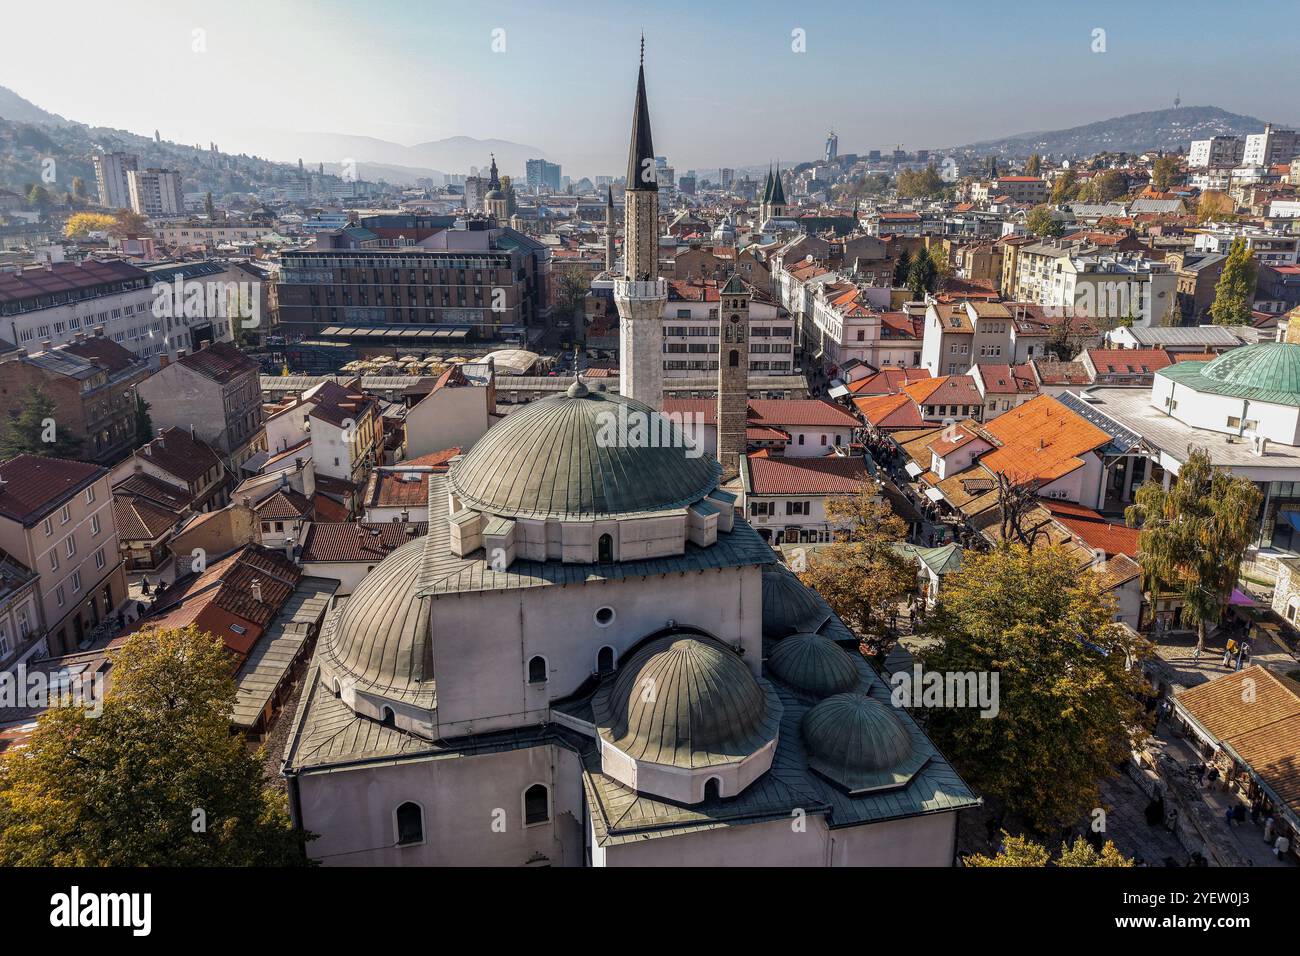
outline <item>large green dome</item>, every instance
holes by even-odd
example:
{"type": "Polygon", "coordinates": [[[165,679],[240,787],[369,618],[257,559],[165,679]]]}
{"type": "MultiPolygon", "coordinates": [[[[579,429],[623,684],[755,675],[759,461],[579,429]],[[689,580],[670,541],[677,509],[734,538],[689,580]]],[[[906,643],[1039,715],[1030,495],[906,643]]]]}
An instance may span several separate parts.
{"type": "Polygon", "coordinates": [[[1181,362],[1160,370],[1159,374],[1199,391],[1279,404],[1300,405],[1300,344],[1281,342],[1267,342],[1232,349],[1208,362],[1181,362]]]}
{"type": "Polygon", "coordinates": [[[719,468],[714,458],[688,450],[682,430],[654,409],[626,397],[589,390],[577,384],[566,392],[532,403],[493,426],[451,470],[450,487],[466,507],[501,517],[576,519],[682,508],[702,499],[717,488],[719,468]]]}

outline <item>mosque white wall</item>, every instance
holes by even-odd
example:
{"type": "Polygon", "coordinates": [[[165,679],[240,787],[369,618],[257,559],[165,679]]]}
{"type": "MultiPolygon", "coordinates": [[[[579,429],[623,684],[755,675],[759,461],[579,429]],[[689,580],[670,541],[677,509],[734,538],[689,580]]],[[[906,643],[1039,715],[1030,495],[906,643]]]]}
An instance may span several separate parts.
{"type": "Polygon", "coordinates": [[[436,757],[354,767],[298,776],[303,827],[319,836],[308,844],[308,855],[326,865],[377,866],[523,866],[541,855],[550,865],[580,866],[584,859],[584,798],[579,757],[567,748],[546,743],[535,747],[473,756],[436,757]],[[424,841],[416,845],[397,846],[395,808],[408,800],[423,808],[424,841]],[[549,821],[531,825],[524,824],[524,791],[538,782],[547,786],[550,798],[549,821]]]}
{"type": "Polygon", "coordinates": [[[1272,441],[1291,446],[1300,444],[1300,407],[1275,404],[1201,392],[1156,374],[1152,390],[1152,404],[1162,411],[1169,411],[1172,417],[1189,426],[1219,433],[1235,435],[1241,433],[1241,424],[1230,424],[1230,419],[1256,421],[1255,427],[1245,432],[1248,441],[1252,435],[1261,435],[1272,441]],[[1170,396],[1175,404],[1167,407],[1166,403],[1170,396]]]}
{"type": "Polygon", "coordinates": [[[611,646],[619,662],[626,651],[673,620],[679,625],[696,627],[728,644],[742,644],[745,661],[757,677],[761,669],[762,570],[752,567],[690,571],[648,578],[597,579],[575,584],[441,596],[431,602],[434,665],[437,678],[439,732],[446,737],[545,721],[550,702],[571,695],[597,670],[597,656],[602,646],[611,646]],[[528,683],[528,661],[539,654],[546,660],[548,679],[543,683],[528,683]],[[611,607],[614,617],[605,627],[596,620],[598,610],[611,607]]]}
{"type": "Polygon", "coordinates": [[[820,814],[803,817],[801,830],[797,818],[697,831],[651,840],[609,845],[593,856],[593,864],[609,866],[918,866],[951,867],[955,854],[956,812],[949,812],[830,830],[820,814]]]}

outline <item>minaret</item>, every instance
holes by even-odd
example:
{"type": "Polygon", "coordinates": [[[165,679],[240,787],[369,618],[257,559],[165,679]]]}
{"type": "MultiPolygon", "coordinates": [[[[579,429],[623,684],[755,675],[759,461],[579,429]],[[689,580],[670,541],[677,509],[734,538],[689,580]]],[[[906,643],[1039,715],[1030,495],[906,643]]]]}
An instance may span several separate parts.
{"type": "Polygon", "coordinates": [[[634,106],[625,195],[624,274],[614,285],[615,302],[620,318],[620,390],[622,394],[656,408],[662,408],[663,352],[662,314],[667,298],[667,283],[658,276],[658,190],[644,75],[644,40],[642,36],[641,60],[634,106]]]}
{"type": "Polygon", "coordinates": [[[615,267],[615,240],[616,236],[615,213],[615,208],[612,196],[612,186],[608,186],[607,191],[607,201],[605,211],[605,271],[612,273],[615,267]]]}
{"type": "Polygon", "coordinates": [[[787,205],[782,184],[780,167],[778,162],[773,182],[773,189],[769,204],[769,218],[784,218],[787,213],[787,205]]]}
{"type": "Polygon", "coordinates": [[[733,274],[719,292],[719,344],[717,412],[717,457],[722,467],[724,480],[739,474],[739,460],[747,452],[746,427],[748,414],[749,318],[752,290],[737,276],[733,274]]]}

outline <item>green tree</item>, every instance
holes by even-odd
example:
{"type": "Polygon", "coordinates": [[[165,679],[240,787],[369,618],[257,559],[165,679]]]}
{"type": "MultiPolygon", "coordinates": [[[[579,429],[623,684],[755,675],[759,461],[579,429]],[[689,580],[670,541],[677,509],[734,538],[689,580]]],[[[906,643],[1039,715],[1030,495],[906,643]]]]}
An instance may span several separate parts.
{"type": "Polygon", "coordinates": [[[190,628],[136,633],[112,656],[112,685],[98,716],[84,706],[56,706],[41,716],[27,747],[0,757],[0,864],[7,866],[209,866],[293,865],[305,863],[300,837],[291,827],[284,795],[267,784],[260,752],[251,752],[230,725],[235,696],[232,663],[219,638],[190,628]]]}
{"type": "Polygon", "coordinates": [[[33,384],[28,390],[19,407],[11,412],[4,431],[0,436],[0,460],[23,454],[29,454],[61,458],[75,458],[80,450],[80,441],[69,434],[68,429],[59,425],[55,401],[46,393],[33,384]]]}
{"type": "Polygon", "coordinates": [[[1041,168],[1041,162],[1039,154],[1035,153],[1030,155],[1026,163],[1025,172],[1027,176],[1038,176],[1041,168]]]}
{"type": "Polygon", "coordinates": [[[1112,622],[1114,601],[1102,591],[1102,576],[1080,568],[1077,557],[1058,546],[1038,547],[1032,552],[1016,543],[982,554],[967,549],[961,569],[945,579],[943,591],[922,632],[932,643],[918,653],[928,671],[997,675],[997,714],[987,718],[975,706],[927,709],[927,728],[944,753],[950,754],[976,789],[996,798],[1040,832],[1071,823],[1100,802],[1099,782],[1113,775],[1139,733],[1145,733],[1139,695],[1145,683],[1137,663],[1150,652],[1148,644],[1112,622]]]}
{"type": "Polygon", "coordinates": [[[137,393],[135,397],[135,444],[137,448],[142,447],[155,437],[154,430],[149,412],[151,406],[137,393]]]}
{"type": "Polygon", "coordinates": [[[888,504],[878,499],[876,487],[864,485],[856,495],[827,499],[826,508],[829,522],[840,529],[835,542],[818,550],[814,557],[795,562],[798,575],[803,583],[815,589],[848,626],[857,634],[865,653],[880,659],[887,653],[894,637],[889,632],[889,623],[900,601],[916,588],[916,567],[893,547],[893,543],[906,540],[907,524],[894,513],[888,504]]]}
{"type": "Polygon", "coordinates": [[[916,255],[912,260],[907,276],[906,286],[915,300],[921,300],[926,292],[934,291],[938,271],[927,247],[921,246],[916,255]]]}
{"type": "Polygon", "coordinates": [[[209,221],[214,221],[216,217],[212,193],[210,191],[206,193],[204,203],[205,215],[209,221]]]}
{"type": "Polygon", "coordinates": [[[907,248],[903,246],[894,264],[893,279],[893,287],[900,288],[906,286],[912,263],[912,258],[907,248]]]}
{"type": "Polygon", "coordinates": [[[900,172],[896,179],[896,187],[900,196],[908,198],[918,198],[936,196],[943,192],[945,185],[934,164],[930,163],[924,170],[914,170],[906,169],[900,172]]]}
{"type": "Polygon", "coordinates": [[[54,203],[48,191],[44,187],[37,184],[32,184],[26,194],[27,201],[30,206],[43,212],[54,203]]]}
{"type": "Polygon", "coordinates": [[[1061,236],[1064,231],[1062,223],[1053,216],[1051,207],[1045,204],[1041,204],[1032,208],[1027,215],[1025,223],[1027,229],[1035,235],[1041,238],[1053,238],[1061,236]]]}
{"type": "Polygon", "coordinates": [[[562,314],[573,315],[581,309],[590,284],[589,275],[576,264],[560,271],[556,281],[556,300],[562,314]]]}
{"type": "Polygon", "coordinates": [[[1250,322],[1258,269],[1256,261],[1244,238],[1238,237],[1233,241],[1215,290],[1215,295],[1210,311],[1212,323],[1222,325],[1243,325],[1250,322]]]}
{"type": "Polygon", "coordinates": [[[1168,190],[1174,183],[1180,172],[1180,162],[1177,156],[1171,155],[1166,155],[1158,158],[1153,165],[1151,180],[1153,187],[1157,190],[1163,192],[1168,190]]]}
{"type": "Polygon", "coordinates": [[[1087,202],[1096,203],[1108,203],[1127,193],[1127,182],[1124,174],[1117,170],[1107,170],[1093,177],[1084,189],[1082,195],[1087,202]]]}
{"type": "MultiPolygon", "coordinates": [[[[972,867],[1045,867],[1051,865],[1049,850],[1023,836],[1013,836],[1003,830],[1003,844],[997,854],[991,857],[978,854],[967,856],[963,864],[972,867]]],[[[1062,843],[1060,854],[1054,865],[1058,867],[1133,867],[1133,861],[1123,856],[1111,841],[1106,841],[1100,853],[1080,835],[1070,847],[1062,843]]]]}
{"type": "Polygon", "coordinates": [[[1207,450],[1194,447],[1168,490],[1151,480],[1139,487],[1125,514],[1129,527],[1140,527],[1139,542],[1143,583],[1153,601],[1158,593],[1171,593],[1183,601],[1183,620],[1197,626],[1197,647],[1203,649],[1208,625],[1218,621],[1238,579],[1242,559],[1254,536],[1263,494],[1253,482],[1213,468],[1207,450]]]}

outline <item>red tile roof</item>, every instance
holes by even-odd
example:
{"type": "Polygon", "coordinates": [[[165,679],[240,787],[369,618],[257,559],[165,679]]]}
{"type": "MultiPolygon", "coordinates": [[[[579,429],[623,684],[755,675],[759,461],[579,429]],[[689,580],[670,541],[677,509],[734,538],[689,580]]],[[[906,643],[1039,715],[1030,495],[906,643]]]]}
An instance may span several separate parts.
{"type": "Polygon", "coordinates": [[[450,459],[462,453],[458,445],[453,447],[434,452],[426,455],[400,462],[399,466],[430,466],[445,471],[450,459]]]}
{"type": "Polygon", "coordinates": [[[311,517],[313,511],[311,502],[301,493],[291,488],[281,488],[264,498],[252,507],[259,520],[293,520],[311,517]]]}
{"type": "Polygon", "coordinates": [[[749,456],[750,495],[845,495],[857,493],[867,476],[865,464],[860,458],[833,457],[813,458],[781,458],[749,456]]]}
{"type": "Polygon", "coordinates": [[[163,508],[145,499],[115,494],[113,498],[113,512],[114,524],[120,540],[152,541],[157,539],[175,526],[181,518],[180,513],[163,508]]]}
{"type": "Polygon", "coordinates": [[[209,445],[193,436],[189,430],[173,426],[163,430],[161,435],[135,451],[136,456],[154,464],[163,470],[187,483],[197,481],[214,466],[222,466],[222,459],[209,445]]]}
{"type": "Polygon", "coordinates": [[[300,562],[378,562],[394,550],[427,533],[427,522],[402,523],[396,522],[381,522],[375,523],[353,522],[328,523],[318,522],[311,525],[303,541],[300,562]]]}
{"type": "Polygon", "coordinates": [[[260,369],[259,363],[244,353],[231,342],[215,342],[207,347],[178,359],[179,364],[219,383],[227,383],[244,374],[257,374],[260,369]]]}
{"type": "MultiPolygon", "coordinates": [[[[768,426],[781,429],[815,427],[853,428],[859,424],[855,418],[841,407],[821,399],[750,399],[748,410],[748,421],[751,426],[768,426]]],[[[664,398],[662,409],[665,414],[690,415],[699,414],[706,425],[716,425],[717,402],[713,399],[678,399],[664,398]]]]}
{"type": "Polygon", "coordinates": [[[428,492],[430,472],[410,471],[400,471],[394,472],[377,470],[372,473],[372,485],[367,496],[367,504],[372,507],[426,507],[428,502],[428,492]]]}
{"type": "Polygon", "coordinates": [[[13,302],[135,279],[149,280],[147,273],[125,262],[87,259],[80,263],[69,262],[55,263],[50,267],[29,268],[21,271],[0,273],[0,303],[13,302]]]}
{"type": "Polygon", "coordinates": [[[72,497],[76,493],[107,473],[106,469],[93,464],[57,458],[23,454],[0,464],[0,515],[30,526],[72,497]]]}
{"type": "Polygon", "coordinates": [[[948,375],[912,383],[903,388],[903,392],[920,405],[967,405],[982,406],[983,400],[970,375],[948,375]]]}
{"type": "Polygon", "coordinates": [[[1152,373],[1173,364],[1169,354],[1163,349],[1100,349],[1095,348],[1085,350],[1099,375],[1126,375],[1152,373]]]}
{"type": "Polygon", "coordinates": [[[1040,396],[1001,415],[986,425],[985,429],[1001,446],[981,456],[980,463],[995,474],[1004,474],[1018,482],[1037,480],[1045,484],[1072,472],[1083,464],[1082,455],[1111,441],[1107,434],[1051,396],[1040,396]]]}
{"type": "Polygon", "coordinates": [[[883,368],[878,372],[848,384],[847,388],[852,394],[864,396],[868,395],[895,394],[911,382],[931,378],[933,374],[926,368],[883,368]]]}
{"type": "Polygon", "coordinates": [[[923,427],[925,422],[917,405],[907,394],[887,394],[854,398],[854,404],[866,421],[877,429],[886,430],[923,427]]]}

